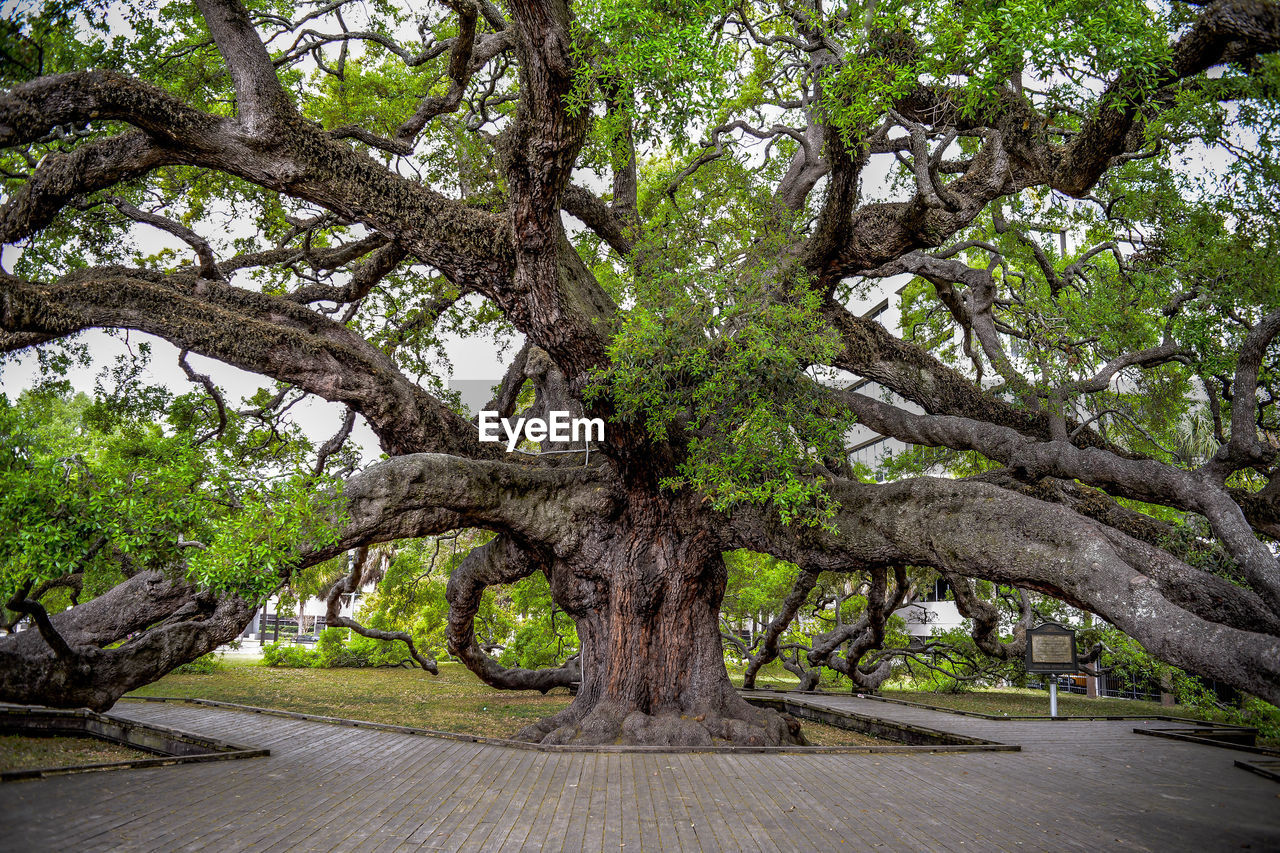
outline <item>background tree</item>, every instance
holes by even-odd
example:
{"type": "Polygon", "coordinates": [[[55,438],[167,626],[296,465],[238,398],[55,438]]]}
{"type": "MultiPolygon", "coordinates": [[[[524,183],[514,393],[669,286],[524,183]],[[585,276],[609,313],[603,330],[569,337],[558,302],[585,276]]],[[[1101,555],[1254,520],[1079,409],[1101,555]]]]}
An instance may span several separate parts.
{"type": "MultiPolygon", "coordinates": [[[[883,2],[862,5],[530,0],[304,6],[200,0],[110,9],[49,3],[6,23],[0,125],[5,195],[0,237],[23,250],[0,276],[0,346],[13,353],[36,347],[54,367],[67,340],[91,327],[140,331],[276,382],[254,405],[267,422],[301,394],[344,404],[374,432],[387,459],[351,472],[326,442],[311,467],[341,483],[261,496],[261,511],[222,515],[228,535],[205,544],[232,583],[220,582],[180,547],[178,525],[155,550],[158,567],[0,643],[0,699],[100,706],[214,644],[247,618],[253,589],[353,548],[477,527],[496,534],[451,572],[448,648],[491,685],[544,689],[576,678],[573,668],[506,668],[484,653],[473,630],[485,588],[541,573],[581,642],[581,688],[569,709],[521,733],[547,742],[784,743],[799,737],[794,721],[746,705],[726,678],[717,619],[727,575],[722,553],[743,548],[795,563],[802,583],[817,573],[868,573],[868,604],[903,587],[903,565],[1038,591],[1103,616],[1165,661],[1280,700],[1280,572],[1274,555],[1277,307],[1273,153],[1280,8],[1260,0],[1038,4],[883,2]],[[560,408],[606,419],[605,441],[508,455],[482,442],[441,392],[440,336],[520,333],[524,343],[490,408],[509,414],[528,385],[534,413],[560,408]],[[977,470],[953,479],[910,472],[886,484],[862,483],[846,460],[844,437],[854,421],[977,470]],[[328,523],[263,562],[236,549],[313,496],[339,494],[328,523]],[[867,279],[912,274],[904,339],[847,308],[867,279]],[[1212,455],[1184,456],[1174,439],[1198,393],[1213,425],[1212,455]],[[1189,173],[1182,161],[1209,146],[1226,160],[1218,172],[1189,173]],[[820,378],[870,378],[909,407],[820,378]],[[142,230],[162,233],[182,252],[140,250],[142,230]],[[1180,519],[1202,526],[1205,536],[1179,537],[1180,519]],[[190,642],[168,645],[175,619],[190,642]]],[[[17,582],[10,607],[35,614],[34,587],[17,582]]],[[[98,560],[126,550],[105,520],[98,560]]],[[[195,406],[217,427],[226,405],[195,406]]]]}

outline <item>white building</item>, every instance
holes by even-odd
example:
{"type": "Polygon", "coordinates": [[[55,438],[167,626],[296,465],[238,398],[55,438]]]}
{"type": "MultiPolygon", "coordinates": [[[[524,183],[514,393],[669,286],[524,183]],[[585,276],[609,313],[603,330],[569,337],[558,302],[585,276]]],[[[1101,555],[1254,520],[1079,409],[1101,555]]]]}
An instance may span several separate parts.
{"type": "MultiPolygon", "coordinates": [[[[256,611],[239,640],[243,648],[251,650],[267,643],[278,641],[288,642],[300,638],[316,637],[326,626],[327,602],[317,598],[310,598],[284,611],[280,610],[280,600],[278,596],[274,596],[256,611]]],[[[342,594],[339,614],[344,617],[355,618],[360,606],[361,597],[370,590],[366,589],[359,592],[342,594]]]]}

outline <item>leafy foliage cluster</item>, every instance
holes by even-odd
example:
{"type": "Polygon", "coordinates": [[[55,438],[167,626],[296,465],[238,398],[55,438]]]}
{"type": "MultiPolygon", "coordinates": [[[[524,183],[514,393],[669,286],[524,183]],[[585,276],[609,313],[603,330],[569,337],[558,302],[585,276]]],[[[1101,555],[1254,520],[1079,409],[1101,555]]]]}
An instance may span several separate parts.
{"type": "MultiPolygon", "coordinates": [[[[407,632],[418,647],[443,656],[447,646],[445,635],[449,610],[446,594],[449,576],[473,548],[483,544],[490,538],[481,531],[463,531],[456,536],[399,542],[377,587],[362,599],[357,617],[362,624],[375,630],[407,632]]],[[[575,624],[553,602],[546,576],[537,573],[518,582],[486,589],[475,617],[475,629],[480,646],[505,666],[532,668],[559,665],[579,650],[575,624]]],[[[399,664],[404,658],[403,645],[353,636],[345,647],[367,658],[371,665],[399,664]]],[[[321,633],[321,646],[331,629],[321,633]]]]}
{"type": "Polygon", "coordinates": [[[771,278],[779,273],[777,257],[786,251],[776,240],[753,248],[759,259],[750,267],[693,275],[671,254],[679,250],[670,244],[642,247],[656,267],[667,267],[671,272],[635,282],[641,301],[627,315],[610,348],[611,368],[603,380],[623,417],[642,421],[653,439],[686,441],[686,453],[678,475],[663,482],[669,488],[689,487],[708,495],[717,509],[727,510],[741,501],[773,506],[784,520],[822,526],[835,512],[834,504],[808,471],[817,460],[841,456],[849,421],[804,371],[809,365],[830,359],[839,344],[820,315],[820,296],[802,282],[779,294],[771,278]]]}
{"type": "Polygon", "coordinates": [[[14,402],[0,395],[0,594],[6,601],[17,592],[75,574],[82,575],[82,592],[89,598],[123,579],[121,571],[159,570],[185,577],[214,591],[234,590],[250,599],[260,599],[275,589],[289,572],[300,544],[332,542],[342,518],[335,508],[333,484],[318,483],[272,432],[237,419],[217,441],[200,444],[194,434],[205,427],[195,395],[171,400],[161,394],[167,417],[153,410],[149,401],[73,396],[55,384],[22,394],[14,402]]]}
{"type": "Polygon", "coordinates": [[[348,630],[338,627],[331,627],[321,631],[314,650],[301,645],[277,642],[265,644],[263,648],[263,665],[270,667],[297,668],[358,668],[399,665],[409,659],[402,643],[386,643],[359,636],[347,638],[348,630]]]}

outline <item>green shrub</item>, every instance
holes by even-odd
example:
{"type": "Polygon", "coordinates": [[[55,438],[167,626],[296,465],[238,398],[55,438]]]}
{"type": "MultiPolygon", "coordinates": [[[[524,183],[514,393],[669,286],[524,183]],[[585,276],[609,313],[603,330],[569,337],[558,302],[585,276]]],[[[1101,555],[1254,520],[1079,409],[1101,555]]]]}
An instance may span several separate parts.
{"type": "Polygon", "coordinates": [[[1244,724],[1256,727],[1259,733],[1259,738],[1271,742],[1280,741],[1280,708],[1255,697],[1248,697],[1243,704],[1242,717],[1244,724]]]}
{"type": "Polygon", "coordinates": [[[321,632],[315,653],[317,657],[315,666],[327,668],[356,668],[373,666],[370,651],[366,645],[344,645],[345,628],[331,627],[321,632]]]}
{"type": "Polygon", "coordinates": [[[187,663],[180,665],[172,672],[186,674],[209,674],[217,671],[221,665],[220,657],[212,651],[187,663]]]}
{"type": "Polygon", "coordinates": [[[353,651],[362,654],[368,661],[367,666],[386,667],[403,665],[405,661],[411,660],[406,644],[401,641],[382,641],[357,635],[352,637],[347,647],[353,651]]]}
{"type": "Polygon", "coordinates": [[[263,664],[269,667],[304,668],[315,666],[318,659],[317,653],[298,646],[272,643],[263,647],[263,664]]]}
{"type": "Polygon", "coordinates": [[[572,621],[562,616],[557,625],[549,616],[527,619],[518,628],[511,643],[506,647],[498,658],[503,666],[516,666],[532,669],[558,666],[577,649],[578,638],[572,621]]]}

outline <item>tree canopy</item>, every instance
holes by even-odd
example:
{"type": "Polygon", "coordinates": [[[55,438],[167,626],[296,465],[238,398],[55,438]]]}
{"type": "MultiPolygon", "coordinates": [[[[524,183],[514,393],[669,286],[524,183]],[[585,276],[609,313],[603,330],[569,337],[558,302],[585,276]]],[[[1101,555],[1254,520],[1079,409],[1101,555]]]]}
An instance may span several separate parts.
{"type": "MultiPolygon", "coordinates": [[[[1021,647],[997,639],[998,608],[974,579],[1023,608],[1033,592],[1099,615],[1165,662],[1280,701],[1280,444],[1276,192],[1280,6],[1268,0],[1057,2],[871,0],[867,3],[590,0],[293,3],[198,0],[126,4],[42,2],[14,8],[2,31],[0,351],[37,357],[49,383],[83,353],[85,330],[127,330],[172,342],[193,393],[153,389],[130,358],[116,368],[118,406],[39,394],[0,408],[5,606],[38,628],[0,638],[0,699],[98,706],[239,634],[263,593],[353,549],[330,598],[371,578],[368,546],[474,529],[493,535],[451,567],[447,649],[494,686],[543,688],[581,682],[573,706],[521,734],[552,742],[794,742],[796,722],[744,704],[724,672],[718,614],[730,575],[723,554],[744,551],[796,566],[787,621],[823,577],[863,577],[860,610],[806,655],[871,679],[856,650],[877,648],[921,567],[947,577],[983,651],[1009,658],[1021,647]],[[603,441],[486,444],[447,390],[447,341],[459,336],[509,343],[516,352],[488,410],[534,418],[559,410],[606,421],[603,441]],[[488,588],[541,574],[547,584],[526,589],[573,619],[581,654],[559,667],[536,654],[499,663],[477,641],[474,622],[488,588]],[[317,447],[300,433],[288,409],[308,395],[347,407],[338,434],[317,447]],[[855,424],[904,443],[875,479],[849,459],[855,424]],[[190,352],[263,377],[264,389],[239,402],[187,361],[190,352]],[[896,331],[853,307],[886,286],[902,319],[896,331]],[[43,598],[94,578],[96,596],[51,616],[43,598]],[[357,419],[372,429],[385,458],[365,465],[348,446],[357,419]]],[[[779,654],[780,615],[751,654],[755,668],[779,654]]],[[[406,635],[352,623],[369,637],[406,635]]]]}

